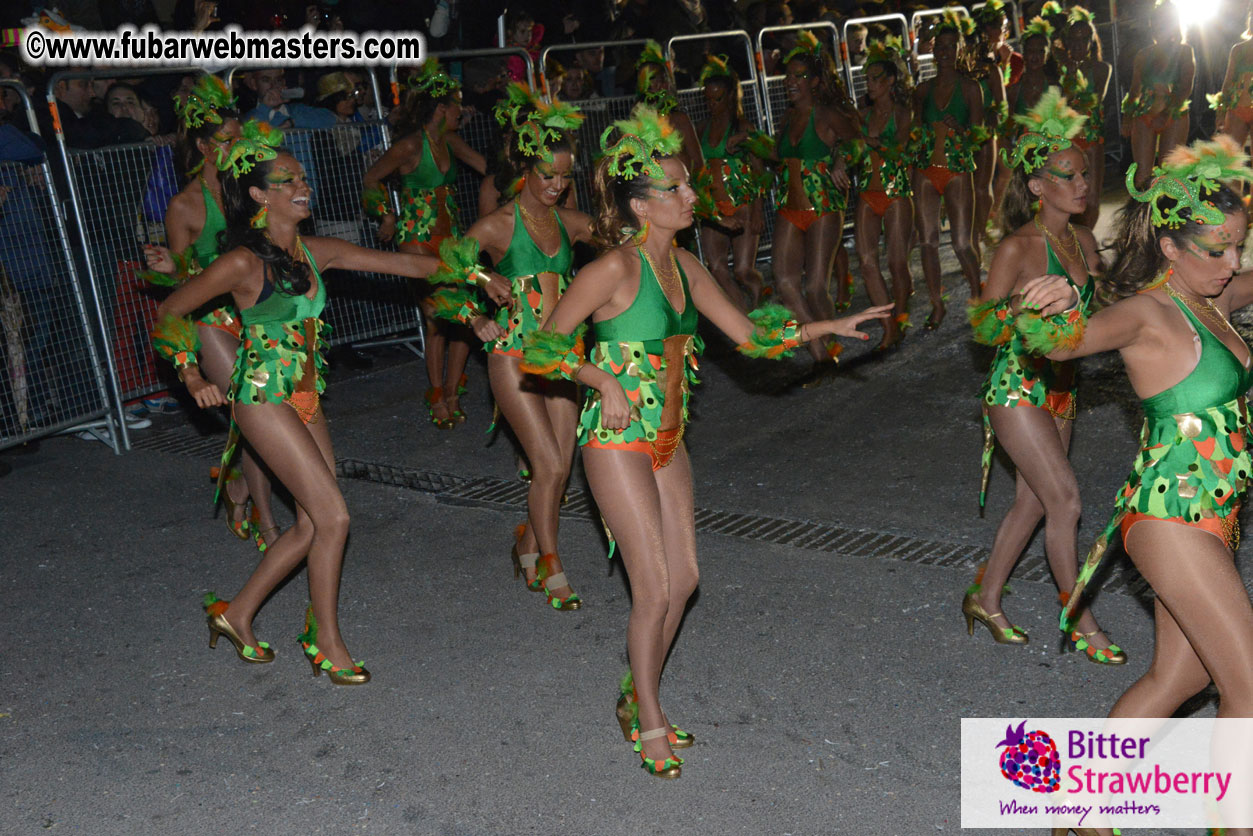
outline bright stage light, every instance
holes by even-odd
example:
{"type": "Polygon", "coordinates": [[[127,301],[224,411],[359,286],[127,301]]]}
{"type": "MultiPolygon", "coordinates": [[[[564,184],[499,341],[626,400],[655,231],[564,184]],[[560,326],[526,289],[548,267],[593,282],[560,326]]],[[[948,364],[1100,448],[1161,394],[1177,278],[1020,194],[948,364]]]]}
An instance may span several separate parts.
{"type": "Polygon", "coordinates": [[[1176,8],[1182,25],[1186,30],[1196,26],[1207,23],[1217,16],[1222,6],[1222,0],[1186,0],[1186,2],[1175,2],[1176,8]]]}

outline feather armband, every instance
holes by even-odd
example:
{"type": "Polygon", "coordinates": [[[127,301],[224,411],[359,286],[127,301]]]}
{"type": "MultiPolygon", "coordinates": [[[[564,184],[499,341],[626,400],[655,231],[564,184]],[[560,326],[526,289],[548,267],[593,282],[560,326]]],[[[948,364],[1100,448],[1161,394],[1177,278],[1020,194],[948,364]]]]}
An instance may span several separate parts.
{"type": "Polygon", "coordinates": [[[996,346],[1008,342],[1013,335],[1014,325],[1010,309],[1009,299],[994,299],[986,301],[970,303],[967,310],[968,319],[973,330],[973,339],[983,345],[996,346]]]}
{"type": "Polygon", "coordinates": [[[177,317],[167,314],[155,323],[151,332],[151,342],[158,355],[172,363],[180,371],[188,366],[197,365],[197,355],[200,345],[196,328],[188,317],[177,317]]]}
{"type": "Polygon", "coordinates": [[[181,253],[171,253],[171,259],[174,265],[174,270],[170,274],[154,270],[145,270],[138,273],[138,278],[152,285],[166,287],[175,287],[181,285],[202,271],[194,249],[190,246],[181,253]]]}
{"type": "Polygon", "coordinates": [[[1022,338],[1025,347],[1031,354],[1046,355],[1057,350],[1073,350],[1081,344],[1086,326],[1087,316],[1080,308],[1051,316],[1044,316],[1034,313],[1021,313],[1014,319],[1014,327],[1022,338]]]}
{"type": "Polygon", "coordinates": [[[525,334],[523,350],[523,362],[520,366],[521,371],[554,379],[566,378],[575,381],[580,367],[586,363],[583,336],[587,326],[581,326],[573,334],[563,334],[551,329],[541,329],[525,334]]]}
{"type": "Polygon", "coordinates": [[[485,315],[479,306],[479,302],[474,293],[464,286],[452,285],[444,285],[437,288],[429,297],[432,315],[436,318],[469,326],[477,317],[485,315]]]}
{"type": "Polygon", "coordinates": [[[440,265],[428,279],[431,283],[457,286],[472,285],[486,286],[489,280],[481,271],[479,260],[480,242],[473,238],[466,236],[461,238],[453,237],[445,238],[441,243],[439,249],[440,265]]]}
{"type": "Polygon", "coordinates": [[[789,310],[781,305],[769,304],[758,308],[748,314],[755,327],[753,332],[746,341],[736,347],[739,352],[749,357],[773,359],[781,357],[790,357],[793,349],[803,342],[800,338],[800,327],[789,310]]]}
{"type": "Polygon", "coordinates": [[[380,218],[393,213],[387,193],[382,187],[376,187],[369,189],[363,189],[361,196],[361,205],[369,217],[380,218]]]}

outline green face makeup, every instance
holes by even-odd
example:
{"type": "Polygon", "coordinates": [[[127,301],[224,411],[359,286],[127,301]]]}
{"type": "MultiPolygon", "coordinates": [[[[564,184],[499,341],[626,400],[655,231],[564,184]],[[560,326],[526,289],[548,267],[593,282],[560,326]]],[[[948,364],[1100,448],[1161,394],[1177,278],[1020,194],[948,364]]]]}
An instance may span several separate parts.
{"type": "Polygon", "coordinates": [[[266,181],[270,189],[276,189],[293,182],[297,179],[295,174],[284,168],[276,168],[266,175],[266,181]]]}
{"type": "Polygon", "coordinates": [[[1237,241],[1234,232],[1226,230],[1220,227],[1203,233],[1185,237],[1185,249],[1200,259],[1218,259],[1224,257],[1228,248],[1234,243],[1242,251],[1242,241],[1237,241]]]}

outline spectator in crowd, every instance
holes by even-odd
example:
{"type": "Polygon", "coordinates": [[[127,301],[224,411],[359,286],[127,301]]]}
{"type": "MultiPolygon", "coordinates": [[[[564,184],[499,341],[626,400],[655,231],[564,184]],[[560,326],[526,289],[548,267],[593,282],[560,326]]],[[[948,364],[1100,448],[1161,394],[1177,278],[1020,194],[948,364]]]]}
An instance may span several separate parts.
{"type": "Polygon", "coordinates": [[[463,75],[464,84],[463,95],[463,107],[472,108],[475,112],[490,113],[495,105],[502,97],[509,79],[503,59],[490,57],[469,60],[464,64],[463,75]]]}
{"type": "Polygon", "coordinates": [[[267,123],[286,132],[286,146],[300,163],[313,190],[311,197],[311,207],[315,208],[318,200],[318,173],[308,135],[291,129],[311,129],[328,128],[338,123],[335,114],[325,108],[309,106],[296,101],[289,101],[286,86],[286,72],[280,68],[269,68],[249,73],[243,83],[256,94],[258,105],[244,114],[244,120],[253,119],[267,123]]]}
{"type": "MultiPolygon", "coordinates": [[[[85,78],[70,78],[57,81],[53,89],[62,128],[68,145],[75,148],[98,148],[119,144],[140,142],[149,137],[141,123],[130,116],[116,117],[106,112],[93,112],[91,108],[93,89],[91,81],[85,78]]],[[[49,111],[45,108],[40,111],[41,134],[52,137],[55,133],[49,111]]]]}

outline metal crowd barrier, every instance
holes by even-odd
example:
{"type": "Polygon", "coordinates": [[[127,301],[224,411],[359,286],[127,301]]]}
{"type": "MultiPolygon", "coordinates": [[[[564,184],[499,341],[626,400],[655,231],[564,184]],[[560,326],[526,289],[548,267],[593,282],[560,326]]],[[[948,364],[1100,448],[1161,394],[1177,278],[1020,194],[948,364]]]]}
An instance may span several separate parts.
{"type": "Polygon", "coordinates": [[[919,34],[921,30],[921,24],[929,18],[938,18],[943,16],[946,11],[952,11],[961,16],[970,17],[970,13],[964,6],[954,5],[944,7],[916,11],[911,15],[910,24],[912,48],[917,64],[918,77],[916,82],[920,83],[933,77],[936,73],[933,53],[918,53],[919,34]]]}
{"type": "MultiPolygon", "coordinates": [[[[111,419],[115,429],[120,407],[111,388],[94,336],[101,322],[91,317],[81,289],[47,154],[32,149],[30,161],[0,161],[0,440],[0,449],[11,447],[90,421],[111,419]]],[[[38,136],[33,107],[21,82],[3,79],[1,86],[17,91],[24,102],[32,133],[38,136]]],[[[114,430],[107,437],[115,452],[121,452],[122,436],[114,430]]]]}
{"type": "MultiPolygon", "coordinates": [[[[910,31],[908,23],[902,14],[887,14],[868,17],[850,19],[844,23],[843,38],[847,44],[848,32],[853,25],[886,24],[895,24],[899,27],[902,44],[910,44],[910,31]]],[[[845,67],[848,88],[855,104],[859,106],[866,92],[866,84],[864,76],[864,64],[853,65],[851,55],[845,67]]]]}
{"type": "MultiPolygon", "coordinates": [[[[769,133],[764,111],[764,105],[752,41],[748,33],[742,30],[729,30],[719,32],[674,36],[666,43],[666,58],[673,62],[676,43],[699,42],[706,44],[709,53],[720,54],[723,48],[713,48],[713,44],[723,42],[729,57],[738,47],[742,47],[744,60],[743,66],[747,71],[747,77],[741,74],[740,82],[745,118],[760,130],[769,133]]],[[[691,119],[699,135],[701,126],[709,117],[709,108],[700,85],[678,91],[679,104],[691,119]]],[[[774,217],[771,205],[764,206],[765,227],[759,237],[757,256],[758,261],[764,260],[771,249],[774,217]]],[[[689,73],[693,79],[698,78],[700,67],[689,73]]]]}

